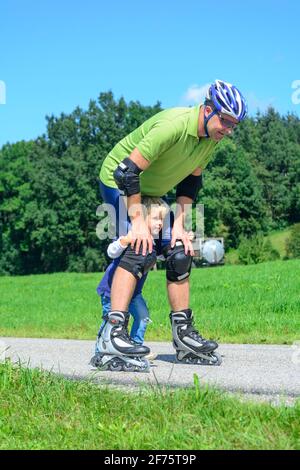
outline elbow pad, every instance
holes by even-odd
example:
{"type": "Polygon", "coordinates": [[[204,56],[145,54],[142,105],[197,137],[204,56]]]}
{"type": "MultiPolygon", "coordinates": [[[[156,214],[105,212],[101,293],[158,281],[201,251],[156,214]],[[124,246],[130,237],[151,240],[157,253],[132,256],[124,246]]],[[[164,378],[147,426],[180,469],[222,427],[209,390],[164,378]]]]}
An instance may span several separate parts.
{"type": "Polygon", "coordinates": [[[202,174],[197,176],[193,175],[188,176],[177,185],[176,192],[176,198],[180,197],[181,196],[185,196],[191,198],[194,202],[196,199],[199,191],[202,186],[202,174]]]}
{"type": "Polygon", "coordinates": [[[126,196],[129,196],[140,193],[140,188],[139,175],[142,171],[131,159],[125,158],[117,167],[113,174],[115,181],[120,191],[123,191],[126,196]]]}

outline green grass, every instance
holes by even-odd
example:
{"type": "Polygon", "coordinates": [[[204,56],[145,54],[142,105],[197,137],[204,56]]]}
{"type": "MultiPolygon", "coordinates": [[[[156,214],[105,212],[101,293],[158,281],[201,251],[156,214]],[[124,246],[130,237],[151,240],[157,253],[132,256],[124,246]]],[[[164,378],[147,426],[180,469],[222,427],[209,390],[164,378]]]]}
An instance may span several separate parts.
{"type": "MultiPolygon", "coordinates": [[[[191,306],[195,313],[196,325],[204,335],[223,342],[244,343],[268,343],[291,344],[300,338],[300,299],[299,295],[300,275],[300,260],[270,262],[248,266],[229,266],[193,270],[191,278],[191,306]]],[[[102,274],[57,273],[48,275],[37,275],[13,277],[0,277],[0,336],[9,336],[70,338],[79,339],[94,339],[101,319],[101,309],[95,289],[102,274]]],[[[168,315],[170,309],[168,304],[165,283],[165,271],[150,272],[144,291],[145,298],[148,304],[153,322],[148,326],[146,340],[171,340],[171,335],[168,315]]]]}
{"type": "Polygon", "coordinates": [[[275,407],[268,404],[245,403],[202,385],[195,375],[195,389],[179,389],[175,390],[148,388],[142,388],[137,392],[123,392],[103,387],[99,387],[87,382],[75,382],[44,372],[14,366],[9,362],[0,365],[0,449],[164,449],[300,449],[300,404],[299,400],[292,408],[282,405],[275,407]]]}

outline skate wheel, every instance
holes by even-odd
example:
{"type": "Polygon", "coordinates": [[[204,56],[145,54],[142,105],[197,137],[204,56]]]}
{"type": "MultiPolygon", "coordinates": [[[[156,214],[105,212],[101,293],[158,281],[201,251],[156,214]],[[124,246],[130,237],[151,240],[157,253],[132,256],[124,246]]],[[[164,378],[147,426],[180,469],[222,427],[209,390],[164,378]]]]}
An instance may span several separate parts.
{"type": "Polygon", "coordinates": [[[123,364],[123,368],[122,368],[124,372],[134,372],[135,370],[135,366],[131,364],[125,363],[123,364]]]}
{"type": "Polygon", "coordinates": [[[176,362],[183,364],[197,365],[210,366],[217,366],[221,365],[222,361],[222,358],[220,354],[216,352],[208,353],[201,356],[197,356],[192,354],[187,354],[181,351],[179,351],[176,355],[176,362]]]}
{"type": "Polygon", "coordinates": [[[222,358],[220,354],[215,352],[212,352],[202,357],[204,358],[199,358],[195,359],[196,363],[203,365],[212,366],[217,366],[221,365],[222,361],[222,358]]]}
{"type": "Polygon", "coordinates": [[[114,359],[115,360],[112,360],[109,364],[108,369],[111,371],[122,371],[122,365],[119,361],[114,359]]]}
{"type": "Polygon", "coordinates": [[[142,372],[150,372],[150,362],[146,359],[144,359],[143,362],[143,367],[144,365],[142,372]]]}
{"type": "Polygon", "coordinates": [[[177,361],[183,363],[181,362],[186,362],[186,360],[187,356],[188,356],[186,352],[181,351],[177,351],[176,354],[176,359],[177,361]]]}
{"type": "Polygon", "coordinates": [[[222,364],[222,357],[219,353],[213,352],[215,353],[212,353],[213,362],[212,365],[214,365],[218,366],[222,364]]]}
{"type": "Polygon", "coordinates": [[[102,366],[102,355],[101,355],[98,353],[96,353],[91,359],[89,364],[93,367],[98,368],[102,366]]]}

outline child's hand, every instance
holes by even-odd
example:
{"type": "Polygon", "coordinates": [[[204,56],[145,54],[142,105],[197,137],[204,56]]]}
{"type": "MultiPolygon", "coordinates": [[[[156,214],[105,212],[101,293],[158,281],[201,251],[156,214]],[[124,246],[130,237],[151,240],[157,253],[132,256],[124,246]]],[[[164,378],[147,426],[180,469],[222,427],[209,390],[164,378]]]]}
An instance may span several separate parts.
{"type": "Polygon", "coordinates": [[[191,232],[188,232],[188,237],[191,242],[194,238],[195,236],[195,235],[193,231],[189,231],[191,232]]]}
{"type": "Polygon", "coordinates": [[[120,244],[124,247],[126,247],[131,243],[132,239],[132,231],[130,230],[127,234],[126,236],[120,238],[120,244]]]}
{"type": "Polygon", "coordinates": [[[131,244],[131,243],[133,239],[132,235],[132,231],[130,229],[129,231],[126,238],[127,238],[127,243],[130,244],[131,244]]]}

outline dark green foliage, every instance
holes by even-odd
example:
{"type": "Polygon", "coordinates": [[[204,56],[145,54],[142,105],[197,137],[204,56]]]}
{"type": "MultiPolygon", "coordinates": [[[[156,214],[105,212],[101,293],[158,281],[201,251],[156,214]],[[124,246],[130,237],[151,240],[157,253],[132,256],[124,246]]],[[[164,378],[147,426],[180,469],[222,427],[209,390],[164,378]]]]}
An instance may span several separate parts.
{"type": "MultiPolygon", "coordinates": [[[[162,109],[159,103],[153,106],[144,106],[137,102],[126,103],[123,98],[116,100],[111,92],[100,94],[97,101],[90,101],[87,111],[77,108],[70,114],[47,117],[47,134],[35,140],[4,146],[0,151],[0,274],[16,275],[62,271],[101,271],[108,263],[106,255],[107,240],[100,241],[96,235],[96,226],[99,220],[96,214],[97,207],[101,202],[98,187],[98,176],[103,159],[116,143],[145,120],[162,109]]],[[[224,236],[226,248],[238,247],[242,240],[255,238],[259,233],[266,234],[271,230],[279,229],[300,221],[300,122],[298,117],[290,114],[283,118],[270,108],[267,113],[248,119],[239,126],[232,138],[227,138],[218,145],[211,161],[204,174],[204,188],[199,192],[198,202],[205,205],[205,236],[224,236]]],[[[262,255],[253,254],[251,259],[257,261],[262,255]]],[[[289,256],[294,256],[293,248],[289,248],[289,256]]],[[[242,244],[240,251],[246,251],[242,244]]],[[[174,190],[169,194],[174,198],[174,190]]],[[[249,255],[241,255],[244,260],[249,255]]],[[[271,247],[267,248],[270,257],[271,247]]]]}
{"type": "Polygon", "coordinates": [[[280,259],[280,255],[279,251],[274,248],[269,238],[268,237],[263,246],[264,261],[274,261],[278,259],[280,259]]]}
{"type": "Polygon", "coordinates": [[[273,261],[280,258],[279,252],[273,247],[271,242],[268,238],[266,241],[261,233],[250,239],[242,238],[238,251],[239,257],[239,262],[246,265],[249,264],[255,264],[267,261],[273,261]]]}
{"type": "Polygon", "coordinates": [[[267,207],[262,195],[262,185],[257,177],[244,149],[240,145],[239,148],[232,139],[226,139],[217,146],[213,158],[205,172],[205,180],[204,189],[199,193],[198,201],[205,204],[205,231],[207,236],[223,236],[227,246],[236,247],[241,236],[250,236],[260,231],[267,231],[268,225],[267,207]]]}
{"type": "Polygon", "coordinates": [[[85,248],[82,255],[78,255],[74,254],[69,257],[68,263],[68,267],[67,271],[72,272],[91,272],[104,271],[107,265],[107,260],[103,251],[102,252],[98,249],[92,248],[85,248]]]}
{"type": "Polygon", "coordinates": [[[102,162],[108,152],[121,138],[154,114],[161,110],[159,103],[152,107],[146,107],[137,102],[126,104],[123,98],[118,101],[114,100],[112,93],[100,93],[98,103],[92,100],[86,113],[79,108],[69,115],[62,114],[59,118],[48,117],[47,135],[33,141],[4,146],[0,152],[0,274],[25,274],[64,271],[102,271],[109,262],[105,254],[108,240],[100,241],[96,235],[96,226],[99,221],[95,211],[101,202],[98,186],[98,176],[102,162]]]}
{"type": "Polygon", "coordinates": [[[253,237],[260,232],[266,234],[272,230],[284,228],[300,220],[300,119],[292,114],[282,118],[271,107],[265,115],[258,114],[255,118],[249,118],[238,127],[231,138],[223,141],[216,148],[214,157],[205,171],[205,185],[199,196],[198,201],[205,203],[205,220],[206,236],[224,236],[227,248],[231,247],[236,248],[244,237],[249,238],[253,237]]]}
{"type": "Polygon", "coordinates": [[[300,223],[298,223],[293,226],[291,230],[291,234],[289,239],[287,240],[286,245],[286,249],[287,257],[290,258],[300,258],[300,223]]]}

